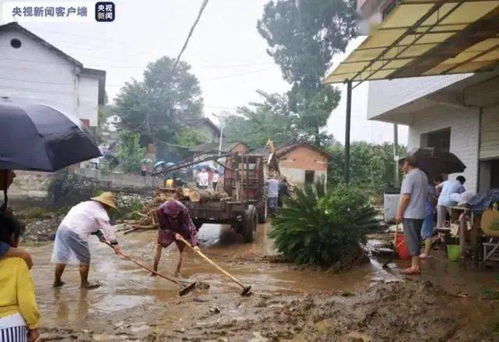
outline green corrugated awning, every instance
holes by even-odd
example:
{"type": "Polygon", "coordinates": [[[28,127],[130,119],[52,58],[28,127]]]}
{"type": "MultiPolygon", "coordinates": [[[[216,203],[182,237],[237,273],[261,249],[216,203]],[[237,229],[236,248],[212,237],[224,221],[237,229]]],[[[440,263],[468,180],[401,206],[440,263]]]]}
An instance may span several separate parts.
{"type": "Polygon", "coordinates": [[[325,78],[325,83],[339,83],[349,81],[362,81],[436,75],[442,75],[462,73],[470,73],[493,69],[499,64],[499,0],[482,1],[466,0],[403,0],[373,33],[325,78]]]}

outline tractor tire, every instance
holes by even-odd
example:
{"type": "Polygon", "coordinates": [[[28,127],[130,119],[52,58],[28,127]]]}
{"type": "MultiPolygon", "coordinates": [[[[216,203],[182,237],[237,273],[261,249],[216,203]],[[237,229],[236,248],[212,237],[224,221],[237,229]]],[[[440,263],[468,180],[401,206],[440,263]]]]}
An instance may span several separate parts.
{"type": "Polygon", "coordinates": [[[241,233],[243,237],[244,242],[249,243],[253,242],[255,237],[256,230],[258,217],[256,209],[254,206],[250,206],[244,213],[243,215],[242,228],[241,233]]]}
{"type": "Polygon", "coordinates": [[[198,232],[204,223],[203,221],[199,219],[194,218],[192,220],[195,227],[198,232]]]}
{"type": "Polygon", "coordinates": [[[267,200],[264,200],[263,204],[262,204],[258,213],[258,223],[263,224],[267,222],[268,216],[268,209],[267,200]]]}

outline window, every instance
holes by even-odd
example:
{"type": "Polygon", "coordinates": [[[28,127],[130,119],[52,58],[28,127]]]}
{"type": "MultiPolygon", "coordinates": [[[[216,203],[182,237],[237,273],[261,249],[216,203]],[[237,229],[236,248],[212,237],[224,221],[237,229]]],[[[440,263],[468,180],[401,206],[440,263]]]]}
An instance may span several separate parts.
{"type": "Polygon", "coordinates": [[[10,44],[13,48],[20,48],[22,44],[20,40],[15,38],[13,39],[11,39],[10,44]]]}
{"type": "Polygon", "coordinates": [[[450,137],[451,131],[450,127],[445,129],[427,133],[421,135],[421,142],[420,146],[426,148],[433,148],[437,151],[446,152],[450,152],[450,137]]]}
{"type": "Polygon", "coordinates": [[[308,184],[313,184],[315,180],[315,171],[312,171],[309,170],[305,171],[305,183],[308,184]]]}

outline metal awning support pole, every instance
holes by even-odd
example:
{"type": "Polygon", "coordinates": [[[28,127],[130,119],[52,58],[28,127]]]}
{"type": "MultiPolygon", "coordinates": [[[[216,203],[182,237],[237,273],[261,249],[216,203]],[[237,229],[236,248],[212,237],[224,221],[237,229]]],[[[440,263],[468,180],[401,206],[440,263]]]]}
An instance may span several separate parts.
{"type": "Polygon", "coordinates": [[[345,182],[347,185],[350,181],[350,137],[351,115],[351,109],[352,87],[352,82],[351,80],[347,82],[347,87],[346,110],[346,117],[345,140],[345,182]]]}
{"type": "Polygon", "coordinates": [[[394,161],[394,186],[396,189],[399,185],[399,174],[398,157],[399,159],[398,152],[398,125],[394,123],[394,141],[393,145],[394,161]]]}

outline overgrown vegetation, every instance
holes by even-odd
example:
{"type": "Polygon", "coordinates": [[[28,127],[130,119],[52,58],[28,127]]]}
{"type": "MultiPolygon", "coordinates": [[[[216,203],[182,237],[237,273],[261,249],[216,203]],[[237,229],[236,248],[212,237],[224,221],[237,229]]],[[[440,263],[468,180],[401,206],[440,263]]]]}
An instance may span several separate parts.
{"type": "MultiPolygon", "coordinates": [[[[361,188],[371,194],[381,194],[385,187],[394,187],[394,178],[395,168],[392,143],[375,144],[364,142],[353,142],[351,146],[350,155],[351,168],[350,171],[350,184],[361,188]]],[[[332,157],[329,164],[328,180],[330,185],[335,186],[344,182],[345,174],[345,159],[344,146],[339,143],[335,143],[327,148],[332,157]]],[[[406,146],[398,145],[398,154],[403,156],[406,152],[406,146]]],[[[399,181],[403,178],[399,169],[399,181]]]]}
{"type": "Polygon", "coordinates": [[[66,168],[57,172],[48,189],[49,197],[56,206],[61,206],[68,207],[97,195],[98,191],[98,187],[96,181],[73,174],[68,172],[66,168]]]}
{"type": "Polygon", "coordinates": [[[149,64],[143,74],[143,81],[132,80],[126,83],[121,89],[115,100],[116,106],[116,111],[122,119],[122,126],[140,134],[140,141],[142,145],[153,142],[157,144],[158,152],[158,158],[165,160],[172,160],[185,150],[179,148],[178,134],[184,129],[190,129],[194,124],[199,123],[202,116],[203,102],[200,85],[196,76],[192,74],[190,65],[183,61],[179,62],[174,72],[171,73],[176,59],[165,56],[149,64]]]}
{"type": "MultiPolygon", "coordinates": [[[[298,190],[295,196],[287,201],[286,206],[279,211],[277,217],[272,221],[273,229],[269,234],[270,238],[274,239],[277,249],[286,257],[298,264],[311,264],[323,266],[333,266],[338,263],[350,262],[362,254],[361,244],[365,242],[365,233],[378,227],[378,223],[375,218],[376,212],[362,191],[354,187],[338,186],[325,191],[324,184],[320,182],[314,185],[306,185],[303,190],[298,190]]],[[[342,265],[341,269],[345,269],[347,265],[342,265]]]]}
{"type": "Polygon", "coordinates": [[[117,156],[120,161],[120,167],[124,172],[129,173],[139,173],[142,161],[145,157],[145,148],[141,147],[140,142],[140,134],[127,130],[122,130],[119,135],[119,141],[117,147],[117,156]]]}

